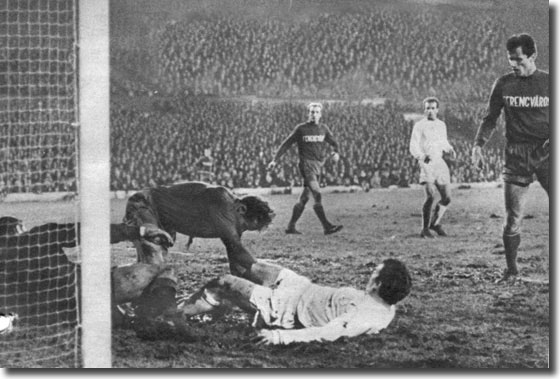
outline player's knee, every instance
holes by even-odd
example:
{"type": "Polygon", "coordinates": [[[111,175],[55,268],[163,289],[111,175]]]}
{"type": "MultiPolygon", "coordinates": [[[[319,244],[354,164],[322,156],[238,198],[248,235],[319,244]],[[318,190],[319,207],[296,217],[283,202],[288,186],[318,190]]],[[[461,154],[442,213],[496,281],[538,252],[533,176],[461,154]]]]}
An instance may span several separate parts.
{"type": "Polygon", "coordinates": [[[451,198],[448,196],[444,196],[444,198],[443,196],[440,202],[442,204],[440,205],[447,206],[451,203],[451,198]]]}
{"type": "Polygon", "coordinates": [[[298,205],[303,208],[304,208],[307,203],[309,200],[309,196],[305,195],[306,196],[301,196],[299,197],[297,205],[298,205]]]}
{"type": "Polygon", "coordinates": [[[426,207],[431,207],[433,204],[434,200],[434,196],[432,195],[426,195],[423,206],[426,207]]]}
{"type": "Polygon", "coordinates": [[[503,231],[504,235],[515,235],[520,233],[521,231],[521,217],[517,217],[512,215],[508,215],[506,219],[506,221],[503,227],[503,231]]]}
{"type": "Polygon", "coordinates": [[[313,192],[313,196],[315,204],[321,204],[322,202],[322,196],[320,192],[313,192]]]}

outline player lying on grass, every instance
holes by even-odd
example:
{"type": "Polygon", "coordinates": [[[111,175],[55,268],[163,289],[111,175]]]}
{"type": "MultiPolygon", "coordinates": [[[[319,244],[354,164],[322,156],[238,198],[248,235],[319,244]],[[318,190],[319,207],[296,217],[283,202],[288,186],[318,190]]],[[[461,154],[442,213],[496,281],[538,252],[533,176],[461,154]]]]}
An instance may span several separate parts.
{"type": "MultiPolygon", "coordinates": [[[[1,217],[0,222],[0,312],[11,312],[18,313],[22,320],[32,323],[49,324],[63,320],[72,322],[76,320],[76,309],[75,286],[80,284],[80,266],[69,260],[63,249],[77,246],[77,230],[81,224],[62,224],[50,223],[38,226],[26,231],[22,221],[13,217],[1,217]]],[[[140,313],[148,316],[155,312],[162,312],[172,306],[175,310],[175,279],[169,269],[164,266],[141,263],[112,268],[112,298],[114,305],[135,301],[139,303],[140,313]]],[[[166,246],[171,246],[173,242],[171,236],[153,225],[147,224],[138,227],[121,224],[111,224],[110,238],[112,243],[141,238],[166,246]]]]}
{"type": "Polygon", "coordinates": [[[200,290],[179,306],[179,317],[191,316],[212,311],[231,304],[255,315],[252,325],[257,328],[267,327],[276,329],[260,329],[258,335],[257,342],[267,344],[288,344],[294,342],[333,341],[341,337],[352,337],[365,334],[375,334],[389,325],[395,315],[395,304],[403,299],[409,294],[411,287],[411,277],[405,265],[396,259],[387,259],[376,267],[364,291],[348,287],[336,288],[318,285],[288,269],[258,260],[252,267],[253,273],[259,276],[261,285],[230,275],[217,278],[209,282],[200,290]]]}
{"type": "MultiPolygon", "coordinates": [[[[261,230],[271,223],[274,213],[266,202],[255,196],[238,197],[225,187],[211,185],[201,182],[188,182],[180,184],[146,189],[131,196],[127,203],[124,220],[125,224],[138,226],[146,224],[156,225],[174,237],[176,232],[195,238],[221,238],[226,248],[231,274],[251,279],[249,267],[256,261],[251,254],[241,243],[242,232],[261,230]]],[[[161,264],[167,255],[167,248],[144,238],[135,241],[138,254],[138,262],[161,264]]]]}

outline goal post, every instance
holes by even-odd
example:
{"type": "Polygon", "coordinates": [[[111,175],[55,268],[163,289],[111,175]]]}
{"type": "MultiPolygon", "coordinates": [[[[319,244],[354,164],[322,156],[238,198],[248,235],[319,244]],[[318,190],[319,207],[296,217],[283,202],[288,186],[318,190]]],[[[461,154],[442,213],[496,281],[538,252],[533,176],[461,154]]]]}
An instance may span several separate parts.
{"type": "Polygon", "coordinates": [[[108,0],[0,0],[0,218],[11,216],[22,221],[30,230],[20,236],[15,235],[22,230],[0,219],[0,316],[11,313],[19,315],[13,328],[0,328],[0,368],[111,367],[110,245],[109,240],[110,207],[109,190],[109,13],[108,0]],[[78,221],[81,225],[80,245],[76,246],[78,221]]]}
{"type": "Polygon", "coordinates": [[[82,288],[82,351],[84,368],[111,368],[111,326],[110,239],[109,235],[110,213],[110,169],[109,148],[110,144],[109,119],[109,9],[108,0],[79,0],[79,138],[79,177],[81,222],[82,288]]]}

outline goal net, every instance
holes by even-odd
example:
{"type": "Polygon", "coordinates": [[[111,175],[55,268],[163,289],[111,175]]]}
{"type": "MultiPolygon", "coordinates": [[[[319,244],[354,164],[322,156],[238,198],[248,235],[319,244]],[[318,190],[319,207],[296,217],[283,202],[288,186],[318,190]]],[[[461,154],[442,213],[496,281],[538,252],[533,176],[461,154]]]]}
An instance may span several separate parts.
{"type": "Polygon", "coordinates": [[[80,367],[79,267],[80,254],[76,246],[76,224],[79,215],[78,188],[78,131],[77,0],[0,0],[0,217],[10,216],[23,221],[29,231],[14,237],[18,231],[13,219],[0,219],[0,313],[6,315],[13,314],[18,316],[14,328],[0,329],[0,367],[80,367]]]}

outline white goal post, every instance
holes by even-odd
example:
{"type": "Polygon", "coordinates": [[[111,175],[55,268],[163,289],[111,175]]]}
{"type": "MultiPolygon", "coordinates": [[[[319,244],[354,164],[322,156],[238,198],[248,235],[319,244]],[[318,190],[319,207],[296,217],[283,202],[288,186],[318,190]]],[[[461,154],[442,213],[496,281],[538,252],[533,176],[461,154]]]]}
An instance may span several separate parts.
{"type": "Polygon", "coordinates": [[[111,303],[109,225],[110,221],[109,162],[109,0],[0,0],[0,315],[18,315],[14,326],[0,330],[0,368],[43,368],[66,367],[111,368],[111,303]],[[33,228],[20,236],[14,235],[21,230],[6,221],[7,215],[33,228]],[[80,246],[74,248],[78,221],[81,225],[80,246]]]}
{"type": "Polygon", "coordinates": [[[109,93],[109,0],[79,0],[79,89],[80,137],[79,150],[80,172],[79,177],[80,189],[82,272],[82,343],[83,363],[85,368],[111,368],[111,327],[110,238],[109,234],[110,214],[110,172],[109,93]]]}

